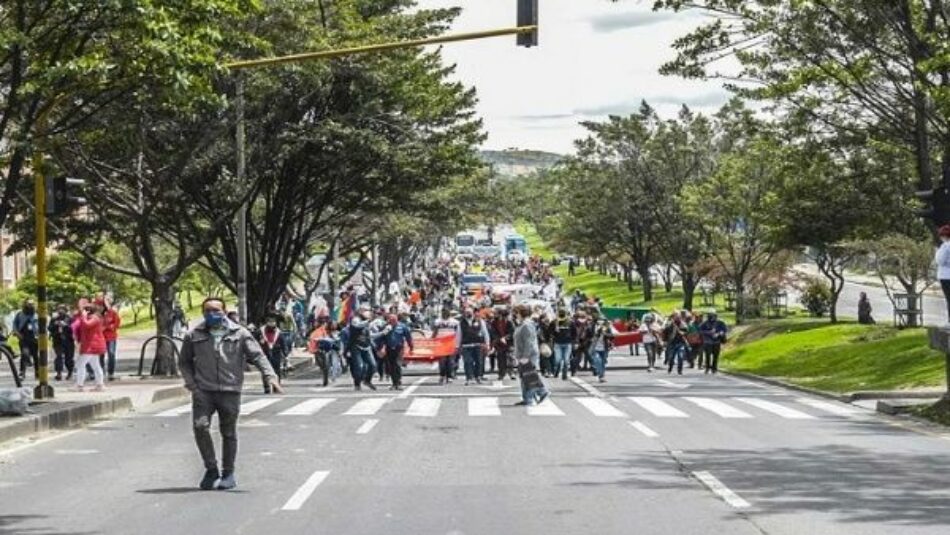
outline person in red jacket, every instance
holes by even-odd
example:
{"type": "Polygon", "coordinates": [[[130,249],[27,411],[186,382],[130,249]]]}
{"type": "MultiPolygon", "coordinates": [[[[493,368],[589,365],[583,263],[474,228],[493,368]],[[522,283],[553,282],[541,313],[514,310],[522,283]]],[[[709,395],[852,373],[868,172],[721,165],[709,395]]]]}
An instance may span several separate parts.
{"type": "MultiPolygon", "coordinates": [[[[115,306],[107,305],[104,300],[101,304],[105,309],[103,316],[103,335],[106,343],[107,365],[108,380],[113,381],[115,377],[117,341],[119,328],[121,324],[121,318],[115,306]]],[[[105,367],[104,363],[100,359],[100,364],[105,367]]]]}
{"type": "Polygon", "coordinates": [[[86,364],[90,365],[93,370],[96,385],[95,390],[100,391],[104,390],[104,374],[98,356],[106,352],[106,343],[103,333],[104,324],[101,304],[86,302],[82,304],[82,311],[78,320],[79,342],[80,348],[79,355],[76,365],[76,390],[83,391],[86,377],[86,364]]]}

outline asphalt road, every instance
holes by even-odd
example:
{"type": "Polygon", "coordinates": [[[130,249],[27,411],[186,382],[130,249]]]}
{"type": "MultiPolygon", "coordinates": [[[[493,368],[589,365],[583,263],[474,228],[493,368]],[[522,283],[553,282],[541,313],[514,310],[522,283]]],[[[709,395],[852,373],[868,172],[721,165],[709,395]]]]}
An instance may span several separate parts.
{"type": "Polygon", "coordinates": [[[203,470],[192,441],[188,408],[179,402],[97,425],[0,452],[0,534],[156,534],[227,533],[258,534],[603,534],[946,534],[950,528],[950,434],[928,435],[902,428],[860,408],[727,377],[690,373],[680,376],[631,370],[609,372],[607,384],[593,383],[587,373],[577,381],[551,380],[552,400],[538,411],[512,406],[519,397],[513,383],[439,386],[433,376],[411,376],[406,382],[416,386],[398,395],[387,391],[354,393],[343,384],[324,389],[303,375],[292,381],[287,395],[266,398],[249,388],[244,399],[248,413],[241,417],[237,491],[200,492],[195,488],[203,470]]]}

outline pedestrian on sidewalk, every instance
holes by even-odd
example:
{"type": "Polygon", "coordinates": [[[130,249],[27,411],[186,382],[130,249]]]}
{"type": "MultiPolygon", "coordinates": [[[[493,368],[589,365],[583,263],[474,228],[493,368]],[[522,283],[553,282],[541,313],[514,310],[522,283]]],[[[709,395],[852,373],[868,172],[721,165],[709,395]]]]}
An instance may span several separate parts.
{"type": "Polygon", "coordinates": [[[38,355],[38,331],[39,333],[38,320],[34,303],[30,298],[23,301],[21,309],[15,316],[13,322],[13,334],[19,339],[20,353],[20,376],[21,380],[25,380],[27,367],[34,366],[35,374],[39,373],[34,365],[38,355]]]}
{"type": "Polygon", "coordinates": [[[277,377],[259,344],[248,330],[226,318],[226,303],[219,297],[208,297],[202,304],[204,320],[185,336],[180,353],[180,368],[186,387],[192,394],[192,412],[194,436],[205,467],[205,474],[199,486],[202,490],[220,489],[227,490],[237,487],[234,473],[237,448],[237,422],[240,410],[245,364],[251,363],[267,378],[274,393],[283,393],[277,377]],[[220,473],[210,431],[212,415],[218,414],[220,433],[222,437],[222,464],[220,473]]]}
{"type": "Polygon", "coordinates": [[[950,225],[943,225],[938,229],[938,234],[941,244],[936,253],[935,260],[937,267],[937,275],[947,304],[948,318],[945,328],[950,327],[950,225]]]}
{"type": "Polygon", "coordinates": [[[705,373],[717,373],[718,369],[718,362],[721,351],[721,345],[726,342],[728,330],[726,324],[719,319],[715,310],[711,310],[707,315],[707,320],[700,325],[700,329],[703,339],[703,350],[706,362],[705,373]]]}
{"type": "Polygon", "coordinates": [[[116,368],[118,332],[121,325],[121,318],[116,307],[114,305],[103,300],[102,305],[105,310],[103,317],[103,333],[106,344],[107,367],[108,381],[114,381],[116,368]]]}
{"type": "Polygon", "coordinates": [[[78,328],[80,348],[80,353],[76,368],[76,390],[83,391],[87,372],[87,366],[91,367],[96,385],[94,390],[99,391],[104,390],[104,374],[99,357],[106,352],[106,343],[103,332],[103,309],[100,303],[85,301],[80,304],[81,311],[78,321],[78,328]]]}
{"type": "Polygon", "coordinates": [[[66,378],[67,382],[73,378],[75,363],[75,343],[71,326],[73,319],[66,306],[61,304],[51,318],[50,327],[50,336],[55,354],[54,367],[56,372],[55,381],[63,380],[62,374],[65,369],[67,373],[66,378]]]}

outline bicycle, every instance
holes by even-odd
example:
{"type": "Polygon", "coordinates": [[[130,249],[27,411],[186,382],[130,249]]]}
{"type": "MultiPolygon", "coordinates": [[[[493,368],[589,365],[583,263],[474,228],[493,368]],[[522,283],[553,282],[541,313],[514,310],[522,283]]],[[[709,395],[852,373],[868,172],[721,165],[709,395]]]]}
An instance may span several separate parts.
{"type": "Polygon", "coordinates": [[[344,365],[339,353],[338,342],[325,339],[321,339],[318,343],[317,351],[314,355],[315,363],[321,370],[324,387],[328,386],[329,382],[334,382],[344,373],[344,365]]]}

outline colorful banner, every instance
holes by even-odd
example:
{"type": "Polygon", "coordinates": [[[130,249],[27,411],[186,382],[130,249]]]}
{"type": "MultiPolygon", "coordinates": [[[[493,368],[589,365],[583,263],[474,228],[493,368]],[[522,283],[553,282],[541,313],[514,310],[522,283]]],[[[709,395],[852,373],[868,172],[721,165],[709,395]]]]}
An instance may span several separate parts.
{"type": "Polygon", "coordinates": [[[613,341],[614,346],[617,347],[641,343],[642,341],[642,333],[635,331],[633,332],[622,332],[615,335],[613,341]]]}
{"type": "Polygon", "coordinates": [[[441,334],[434,338],[430,337],[418,332],[413,332],[413,339],[414,349],[411,353],[407,351],[404,357],[407,361],[435,361],[445,357],[454,355],[456,352],[456,335],[452,333],[441,334]]]}
{"type": "Polygon", "coordinates": [[[336,307],[334,319],[337,323],[348,323],[352,318],[355,311],[356,301],[356,294],[351,294],[336,307]]]}

